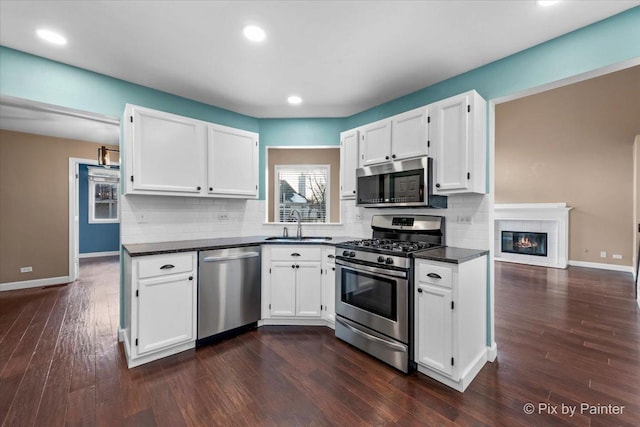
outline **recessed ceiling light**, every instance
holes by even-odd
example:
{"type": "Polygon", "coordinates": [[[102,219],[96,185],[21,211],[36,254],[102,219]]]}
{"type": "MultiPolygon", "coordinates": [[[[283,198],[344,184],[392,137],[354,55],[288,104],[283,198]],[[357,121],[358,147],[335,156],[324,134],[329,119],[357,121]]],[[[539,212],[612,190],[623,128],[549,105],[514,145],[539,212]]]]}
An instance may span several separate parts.
{"type": "Polygon", "coordinates": [[[265,31],[261,28],[255,25],[248,25],[244,27],[243,32],[244,36],[249,40],[253,42],[261,42],[265,40],[266,36],[265,31]]]}
{"type": "Polygon", "coordinates": [[[45,29],[39,29],[35,32],[40,38],[50,43],[58,45],[67,45],[67,39],[63,36],[53,31],[45,29]]]}
{"type": "Polygon", "coordinates": [[[537,4],[540,6],[545,7],[553,5],[560,2],[560,0],[537,0],[537,4]]]}
{"type": "Polygon", "coordinates": [[[290,104],[295,105],[297,105],[301,103],[302,101],[301,97],[300,97],[296,95],[291,95],[293,96],[289,96],[287,100],[290,104]]]}

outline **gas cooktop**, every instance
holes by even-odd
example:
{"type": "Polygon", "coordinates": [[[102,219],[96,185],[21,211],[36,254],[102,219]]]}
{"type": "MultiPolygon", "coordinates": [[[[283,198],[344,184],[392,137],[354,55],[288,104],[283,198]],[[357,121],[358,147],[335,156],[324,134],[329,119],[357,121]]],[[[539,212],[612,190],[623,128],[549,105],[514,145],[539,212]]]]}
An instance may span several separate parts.
{"type": "Polygon", "coordinates": [[[377,238],[373,238],[371,239],[366,239],[349,241],[338,244],[337,247],[341,248],[362,250],[370,252],[389,253],[393,253],[399,255],[407,255],[413,252],[442,246],[434,243],[419,241],[411,241],[377,238]]]}

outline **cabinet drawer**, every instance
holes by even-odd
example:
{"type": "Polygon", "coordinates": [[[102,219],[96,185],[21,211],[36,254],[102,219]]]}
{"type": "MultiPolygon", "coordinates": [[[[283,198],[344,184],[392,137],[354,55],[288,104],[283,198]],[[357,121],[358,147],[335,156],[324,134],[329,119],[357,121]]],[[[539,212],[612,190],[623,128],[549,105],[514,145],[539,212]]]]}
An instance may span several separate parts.
{"type": "Polygon", "coordinates": [[[168,255],[149,256],[138,260],[138,278],[145,278],[193,271],[194,267],[193,262],[193,257],[192,253],[188,253],[178,255],[174,254],[168,255]]]}
{"type": "Polygon", "coordinates": [[[286,246],[282,247],[275,247],[271,248],[271,260],[288,260],[311,261],[320,261],[322,258],[322,247],[304,246],[286,246]]]}
{"type": "Polygon", "coordinates": [[[433,265],[426,263],[420,263],[418,270],[418,281],[448,288],[452,288],[452,269],[445,267],[433,265]]]}

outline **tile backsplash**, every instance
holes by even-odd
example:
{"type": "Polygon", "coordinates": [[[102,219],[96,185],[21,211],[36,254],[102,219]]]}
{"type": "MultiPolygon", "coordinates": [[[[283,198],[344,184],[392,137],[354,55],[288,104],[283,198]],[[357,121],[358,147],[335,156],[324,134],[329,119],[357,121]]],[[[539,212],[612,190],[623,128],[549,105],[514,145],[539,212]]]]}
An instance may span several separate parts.
{"type": "MultiPolygon", "coordinates": [[[[256,235],[281,235],[284,224],[266,224],[265,200],[209,199],[182,197],[128,195],[121,198],[121,242],[126,244],[256,235]]],[[[446,245],[478,249],[489,249],[489,219],[490,203],[488,195],[466,194],[449,196],[448,209],[380,209],[355,207],[355,200],[346,200],[341,203],[341,224],[303,224],[303,234],[309,236],[338,236],[371,237],[370,221],[373,214],[423,214],[446,216],[446,245]]],[[[290,235],[295,232],[295,223],[288,225],[290,235]]]]}

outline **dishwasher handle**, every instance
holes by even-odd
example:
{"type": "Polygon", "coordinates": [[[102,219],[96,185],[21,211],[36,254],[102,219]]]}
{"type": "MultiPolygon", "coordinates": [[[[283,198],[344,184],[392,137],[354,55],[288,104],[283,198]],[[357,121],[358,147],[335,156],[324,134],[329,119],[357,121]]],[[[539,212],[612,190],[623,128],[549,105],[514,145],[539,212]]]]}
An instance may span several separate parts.
{"type": "Polygon", "coordinates": [[[244,253],[234,255],[216,256],[205,257],[202,262],[219,262],[233,260],[252,258],[260,256],[260,252],[250,252],[244,253]]]}

